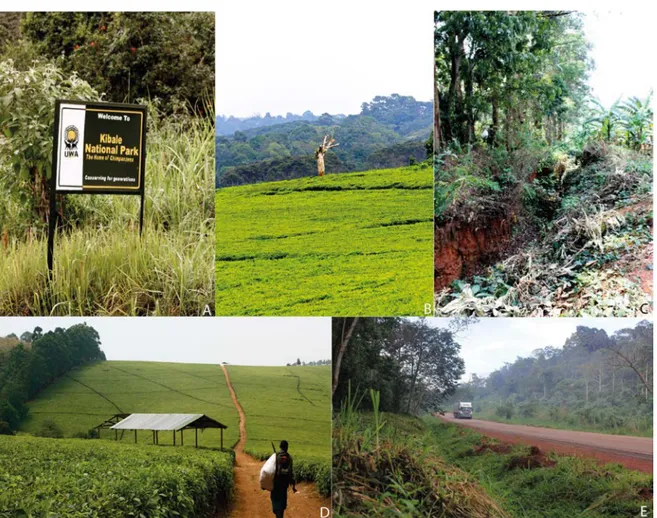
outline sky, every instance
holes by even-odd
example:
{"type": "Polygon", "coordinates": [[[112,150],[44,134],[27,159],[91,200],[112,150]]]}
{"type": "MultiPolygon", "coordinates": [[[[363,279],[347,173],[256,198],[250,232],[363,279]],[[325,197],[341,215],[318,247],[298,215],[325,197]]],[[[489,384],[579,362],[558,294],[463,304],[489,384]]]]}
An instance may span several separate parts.
{"type": "MultiPolygon", "coordinates": [[[[339,0],[330,3],[290,0],[284,6],[275,2],[220,2],[217,13],[217,114],[244,117],[259,114],[284,115],[288,112],[299,114],[307,110],[316,113],[358,113],[362,102],[369,101],[375,96],[396,93],[413,96],[420,101],[432,100],[433,19],[434,2],[406,2],[393,9],[380,4],[339,0]]],[[[646,59],[645,49],[653,49],[653,17],[643,8],[628,12],[611,11],[604,7],[585,13],[585,32],[593,47],[591,55],[597,66],[589,81],[594,93],[607,108],[621,95],[646,97],[653,83],[654,71],[646,59]]]]}
{"type": "Polygon", "coordinates": [[[133,317],[96,317],[88,318],[66,317],[8,317],[0,319],[0,337],[13,333],[18,336],[39,326],[46,332],[57,327],[68,327],[77,323],[85,322],[96,329],[101,339],[101,348],[109,360],[121,360],[196,363],[214,363],[226,362],[231,364],[260,366],[271,365],[284,365],[300,359],[304,362],[331,359],[331,327],[329,318],[265,317],[210,317],[206,318],[164,317],[141,318],[133,317]]]}
{"type": "MultiPolygon", "coordinates": [[[[517,357],[529,357],[533,350],[550,346],[561,348],[569,336],[574,333],[578,325],[605,329],[609,335],[620,329],[634,326],[643,319],[625,318],[482,318],[467,330],[459,333],[457,339],[461,346],[461,356],[464,360],[466,372],[461,381],[469,381],[473,372],[483,377],[507,363],[515,361],[517,357]]],[[[432,319],[432,325],[439,327],[447,327],[447,319],[432,319]]]]}
{"type": "Polygon", "coordinates": [[[584,28],[587,39],[594,45],[590,54],[596,66],[589,80],[593,95],[598,97],[602,104],[608,108],[620,97],[635,96],[645,99],[654,83],[654,67],[646,61],[646,54],[642,49],[646,50],[655,48],[653,42],[655,29],[653,16],[642,10],[623,12],[605,10],[586,12],[584,28]]]}
{"type": "Polygon", "coordinates": [[[399,5],[348,0],[336,0],[329,2],[315,2],[300,0],[289,0],[285,2],[250,2],[228,1],[220,3],[217,15],[217,113],[242,117],[258,114],[284,115],[288,112],[300,114],[309,109],[315,114],[328,113],[359,113],[362,102],[370,101],[375,96],[395,93],[414,96],[419,101],[432,101],[433,9],[430,2],[404,2],[399,5]]]}

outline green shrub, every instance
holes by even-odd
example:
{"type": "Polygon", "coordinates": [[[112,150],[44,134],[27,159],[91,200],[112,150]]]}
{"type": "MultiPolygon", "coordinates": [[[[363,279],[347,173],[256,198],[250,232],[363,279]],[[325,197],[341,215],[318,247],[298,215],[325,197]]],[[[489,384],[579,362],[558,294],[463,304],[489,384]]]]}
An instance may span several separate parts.
{"type": "Polygon", "coordinates": [[[509,402],[504,404],[497,407],[495,412],[496,416],[504,418],[509,420],[513,417],[514,413],[514,407],[509,402]]]}
{"type": "Polygon", "coordinates": [[[14,435],[14,431],[13,430],[10,426],[8,422],[1,420],[0,421],[0,435],[14,435]]]}
{"type": "Polygon", "coordinates": [[[61,429],[54,421],[50,420],[45,420],[42,424],[40,428],[36,433],[37,436],[47,438],[54,438],[58,439],[63,437],[63,433],[61,429]]]}
{"type": "Polygon", "coordinates": [[[54,104],[56,99],[84,100],[99,100],[100,96],[91,86],[74,74],[67,74],[61,68],[49,63],[38,63],[26,71],[17,69],[11,59],[0,63],[0,183],[3,187],[3,198],[17,201],[4,209],[0,208],[0,226],[6,228],[10,225],[27,228],[33,224],[47,222],[49,193],[48,180],[51,176],[54,115],[54,104]]]}

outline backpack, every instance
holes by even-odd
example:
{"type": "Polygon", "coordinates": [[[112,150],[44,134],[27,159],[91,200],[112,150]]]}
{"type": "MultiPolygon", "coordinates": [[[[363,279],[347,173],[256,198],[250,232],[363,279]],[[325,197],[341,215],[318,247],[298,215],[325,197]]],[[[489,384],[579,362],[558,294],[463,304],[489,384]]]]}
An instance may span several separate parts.
{"type": "Polygon", "coordinates": [[[291,473],[291,459],[290,455],[286,452],[276,452],[276,477],[289,477],[291,473]]]}

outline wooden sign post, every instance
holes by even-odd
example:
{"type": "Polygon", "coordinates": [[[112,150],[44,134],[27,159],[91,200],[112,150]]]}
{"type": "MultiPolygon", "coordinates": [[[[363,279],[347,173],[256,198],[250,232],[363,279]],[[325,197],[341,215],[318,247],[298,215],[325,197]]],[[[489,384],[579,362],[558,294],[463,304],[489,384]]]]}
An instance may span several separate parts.
{"type": "Polygon", "coordinates": [[[55,104],[55,115],[50,196],[50,208],[47,259],[50,280],[53,272],[54,239],[57,217],[56,194],[110,194],[139,195],[141,200],[140,211],[140,236],[143,229],[146,145],[146,107],[139,105],[93,102],[57,100],[55,104]]]}

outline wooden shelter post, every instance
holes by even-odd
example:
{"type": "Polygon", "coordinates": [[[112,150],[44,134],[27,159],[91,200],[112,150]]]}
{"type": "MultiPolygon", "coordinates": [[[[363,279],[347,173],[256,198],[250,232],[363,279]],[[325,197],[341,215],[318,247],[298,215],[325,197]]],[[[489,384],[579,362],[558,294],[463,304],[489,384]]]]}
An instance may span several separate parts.
{"type": "Polygon", "coordinates": [[[176,432],[177,431],[173,430],[173,444],[175,447],[176,443],[176,432]]]}
{"type": "Polygon", "coordinates": [[[181,446],[184,446],[184,433],[183,435],[184,429],[182,429],[180,430],[181,434],[181,446]]]}
{"type": "Polygon", "coordinates": [[[223,450],[223,428],[220,428],[220,434],[221,440],[220,444],[221,446],[221,450],[223,450]]]}

